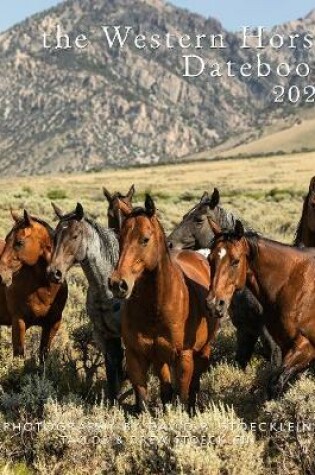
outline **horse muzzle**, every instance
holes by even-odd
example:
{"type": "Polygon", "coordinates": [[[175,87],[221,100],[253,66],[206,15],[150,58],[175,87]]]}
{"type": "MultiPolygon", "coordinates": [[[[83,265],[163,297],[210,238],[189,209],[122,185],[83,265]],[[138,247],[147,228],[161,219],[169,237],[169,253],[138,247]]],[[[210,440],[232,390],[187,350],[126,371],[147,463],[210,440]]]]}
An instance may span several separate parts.
{"type": "Polygon", "coordinates": [[[133,288],[133,283],[129,282],[125,279],[124,279],[119,276],[114,272],[110,279],[109,280],[109,287],[110,289],[113,293],[114,297],[121,299],[127,299],[131,296],[133,288]]]}
{"type": "Polygon", "coordinates": [[[206,303],[208,308],[214,317],[220,319],[226,316],[228,312],[229,305],[226,301],[222,299],[218,299],[214,297],[214,298],[211,296],[206,299],[206,303]]]}
{"type": "Polygon", "coordinates": [[[0,283],[6,286],[6,287],[10,287],[12,284],[13,276],[11,272],[7,271],[3,270],[5,271],[0,271],[0,283]]]}
{"type": "Polygon", "coordinates": [[[48,280],[49,278],[50,282],[57,284],[61,284],[63,282],[64,278],[62,271],[60,269],[50,266],[47,270],[48,280]]]}

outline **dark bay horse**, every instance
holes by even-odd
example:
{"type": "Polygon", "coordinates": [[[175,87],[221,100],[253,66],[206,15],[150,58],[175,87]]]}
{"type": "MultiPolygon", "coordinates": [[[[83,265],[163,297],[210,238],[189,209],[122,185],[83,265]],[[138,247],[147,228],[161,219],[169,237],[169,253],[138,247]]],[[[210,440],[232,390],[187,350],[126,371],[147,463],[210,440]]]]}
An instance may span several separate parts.
{"type": "Polygon", "coordinates": [[[0,288],[0,325],[12,326],[13,356],[25,356],[25,333],[28,328],[35,325],[42,327],[42,333],[39,353],[41,362],[47,356],[53,339],[59,329],[65,304],[67,300],[68,291],[66,282],[62,284],[53,284],[48,281],[46,270],[50,262],[53,245],[53,232],[47,223],[37,218],[31,216],[24,210],[24,216],[20,217],[12,212],[15,224],[6,238],[0,261],[0,274],[2,281],[0,288]]]}
{"type": "Polygon", "coordinates": [[[307,195],[304,200],[301,219],[298,226],[296,233],[294,244],[296,246],[315,247],[315,176],[311,179],[309,187],[309,191],[307,195]]]}
{"type": "Polygon", "coordinates": [[[243,225],[238,220],[233,231],[223,232],[217,224],[211,221],[211,225],[215,236],[211,245],[211,252],[209,259],[213,277],[210,292],[208,298],[208,304],[221,316],[230,304],[235,291],[243,289],[247,285],[264,306],[264,321],[268,330],[281,349],[283,358],[283,362],[278,375],[270,384],[270,396],[280,395],[289,379],[307,367],[315,358],[315,253],[309,250],[300,250],[293,247],[260,237],[256,234],[245,232],[243,225]]]}
{"type": "Polygon", "coordinates": [[[108,219],[108,227],[114,230],[117,236],[119,235],[122,224],[125,217],[131,212],[132,208],[132,202],[135,191],[134,185],[131,186],[126,196],[118,192],[111,193],[107,188],[103,187],[103,193],[108,202],[108,209],[107,213],[108,219]]]}
{"type": "Polygon", "coordinates": [[[56,214],[59,220],[55,233],[55,247],[48,271],[50,278],[53,282],[62,282],[73,265],[80,264],[88,282],[87,303],[87,313],[93,324],[95,338],[100,347],[104,357],[106,369],[108,392],[109,400],[113,403],[117,398],[124,376],[123,364],[124,354],[121,341],[121,321],[120,300],[114,299],[108,284],[109,278],[118,260],[119,246],[118,241],[113,230],[101,226],[95,221],[86,216],[82,205],[78,204],[73,212],[65,214],[57,206],[53,205],[56,214]]]}
{"type": "Polygon", "coordinates": [[[172,401],[171,368],[174,369],[175,383],[182,403],[188,406],[189,411],[193,411],[201,375],[208,367],[211,349],[218,327],[218,321],[210,316],[206,306],[206,299],[210,283],[209,267],[205,258],[192,251],[184,251],[170,254],[162,227],[157,218],[155,205],[151,197],[147,195],[144,208],[135,208],[125,220],[121,231],[120,242],[120,259],[110,281],[115,296],[126,299],[122,320],[122,334],[126,349],[127,372],[135,390],[137,410],[142,410],[146,407],[147,395],[147,374],[151,364],[160,380],[161,399],[164,405],[172,401]]]}
{"type": "MultiPolygon", "coordinates": [[[[218,224],[222,229],[229,230],[233,230],[235,225],[236,219],[232,213],[228,213],[220,204],[220,192],[215,188],[211,196],[206,191],[198,203],[184,216],[181,222],[168,237],[168,244],[171,249],[187,249],[196,250],[208,249],[210,241],[213,239],[214,235],[208,220],[209,217],[218,224]]],[[[279,351],[263,324],[263,308],[247,287],[243,291],[235,293],[231,305],[229,312],[233,323],[236,328],[237,344],[236,357],[236,361],[241,368],[245,369],[254,352],[255,346],[260,337],[264,347],[264,351],[268,357],[270,356],[275,365],[279,365],[279,351]]]]}

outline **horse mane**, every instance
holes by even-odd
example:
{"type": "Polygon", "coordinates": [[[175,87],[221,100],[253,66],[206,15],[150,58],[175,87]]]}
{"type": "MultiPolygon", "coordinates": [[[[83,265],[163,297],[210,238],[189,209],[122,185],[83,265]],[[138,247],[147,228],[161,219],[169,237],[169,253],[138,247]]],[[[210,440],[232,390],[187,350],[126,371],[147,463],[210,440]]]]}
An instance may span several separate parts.
{"type": "MultiPolygon", "coordinates": [[[[228,211],[224,208],[219,205],[217,208],[218,208],[218,212],[219,218],[218,223],[222,229],[226,232],[233,232],[237,220],[239,220],[237,214],[231,211],[228,211]]],[[[259,236],[259,233],[249,225],[247,221],[242,218],[242,223],[249,237],[251,235],[255,235],[259,236]]]]}
{"type": "Polygon", "coordinates": [[[218,223],[222,228],[226,230],[230,229],[234,229],[237,218],[236,217],[232,212],[227,212],[224,207],[218,206],[218,215],[219,219],[218,223]]]}
{"type": "Polygon", "coordinates": [[[302,237],[304,221],[307,212],[307,208],[310,195],[310,193],[309,191],[304,200],[302,212],[302,214],[296,230],[294,239],[293,244],[293,245],[297,247],[298,246],[302,243],[302,237]]]}
{"type": "Polygon", "coordinates": [[[100,238],[101,242],[106,249],[108,257],[112,265],[115,266],[118,258],[119,251],[117,238],[113,230],[109,228],[101,226],[99,223],[90,217],[85,217],[84,220],[93,228],[100,238]]]}

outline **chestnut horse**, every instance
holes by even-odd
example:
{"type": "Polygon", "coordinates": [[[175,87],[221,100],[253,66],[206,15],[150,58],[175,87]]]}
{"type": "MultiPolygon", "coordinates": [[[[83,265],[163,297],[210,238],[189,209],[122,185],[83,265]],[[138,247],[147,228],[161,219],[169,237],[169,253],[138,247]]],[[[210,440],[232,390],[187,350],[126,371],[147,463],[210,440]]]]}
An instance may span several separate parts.
{"type": "Polygon", "coordinates": [[[200,376],[208,367],[212,343],[215,337],[219,322],[210,316],[206,306],[206,299],[210,283],[210,275],[208,263],[204,257],[194,252],[186,251],[170,254],[163,230],[157,218],[155,205],[151,197],[146,195],[145,208],[136,208],[126,217],[121,231],[120,244],[120,258],[110,281],[111,287],[117,297],[126,299],[122,320],[122,334],[126,349],[127,372],[135,391],[137,410],[145,410],[147,399],[147,374],[151,364],[160,380],[160,389],[163,405],[171,402],[173,394],[171,379],[171,367],[175,370],[175,382],[181,402],[188,406],[189,411],[194,410],[196,397],[199,387],[200,376]]]}
{"type": "Polygon", "coordinates": [[[132,201],[135,191],[134,185],[132,185],[128,191],[127,195],[124,195],[119,192],[110,193],[107,188],[103,187],[103,193],[108,202],[109,205],[107,213],[108,219],[108,227],[114,230],[117,236],[118,234],[119,236],[122,225],[124,218],[131,212],[132,208],[132,201]]]}
{"type": "Polygon", "coordinates": [[[45,359],[50,349],[51,343],[60,326],[62,315],[67,299],[68,292],[66,283],[59,285],[53,284],[48,281],[46,273],[47,266],[50,262],[53,244],[53,232],[47,223],[37,218],[32,217],[25,211],[22,219],[12,212],[15,225],[7,236],[0,260],[0,274],[2,281],[0,288],[0,325],[12,326],[13,355],[24,357],[25,351],[25,331],[32,326],[42,326],[42,333],[39,354],[41,362],[45,359]]]}
{"type": "Polygon", "coordinates": [[[302,214],[296,233],[294,244],[296,246],[315,247],[315,176],[311,179],[309,187],[309,191],[307,195],[304,200],[302,214]]]}
{"type": "Polygon", "coordinates": [[[216,309],[218,316],[223,315],[226,308],[230,305],[234,292],[242,289],[247,285],[265,308],[264,316],[265,324],[272,337],[281,348],[283,360],[279,373],[270,383],[270,396],[276,396],[282,393],[285,386],[290,378],[304,369],[315,359],[315,251],[297,249],[293,247],[263,238],[253,233],[246,233],[240,221],[236,222],[235,229],[231,232],[222,232],[220,227],[210,220],[215,236],[211,246],[211,253],[209,260],[212,272],[212,283],[208,299],[209,306],[216,309]]]}

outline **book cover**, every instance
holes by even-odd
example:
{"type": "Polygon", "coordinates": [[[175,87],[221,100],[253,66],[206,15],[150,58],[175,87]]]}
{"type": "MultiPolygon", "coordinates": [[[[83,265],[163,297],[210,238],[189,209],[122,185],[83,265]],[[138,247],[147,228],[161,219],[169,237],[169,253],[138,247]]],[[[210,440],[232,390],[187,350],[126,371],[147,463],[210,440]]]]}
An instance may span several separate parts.
{"type": "Polygon", "coordinates": [[[290,2],[203,1],[179,0],[35,0],[27,3],[14,0],[0,6],[0,281],[0,471],[5,474],[228,474],[315,474],[315,384],[314,375],[315,341],[315,135],[315,9],[312,1],[290,2]]]}

